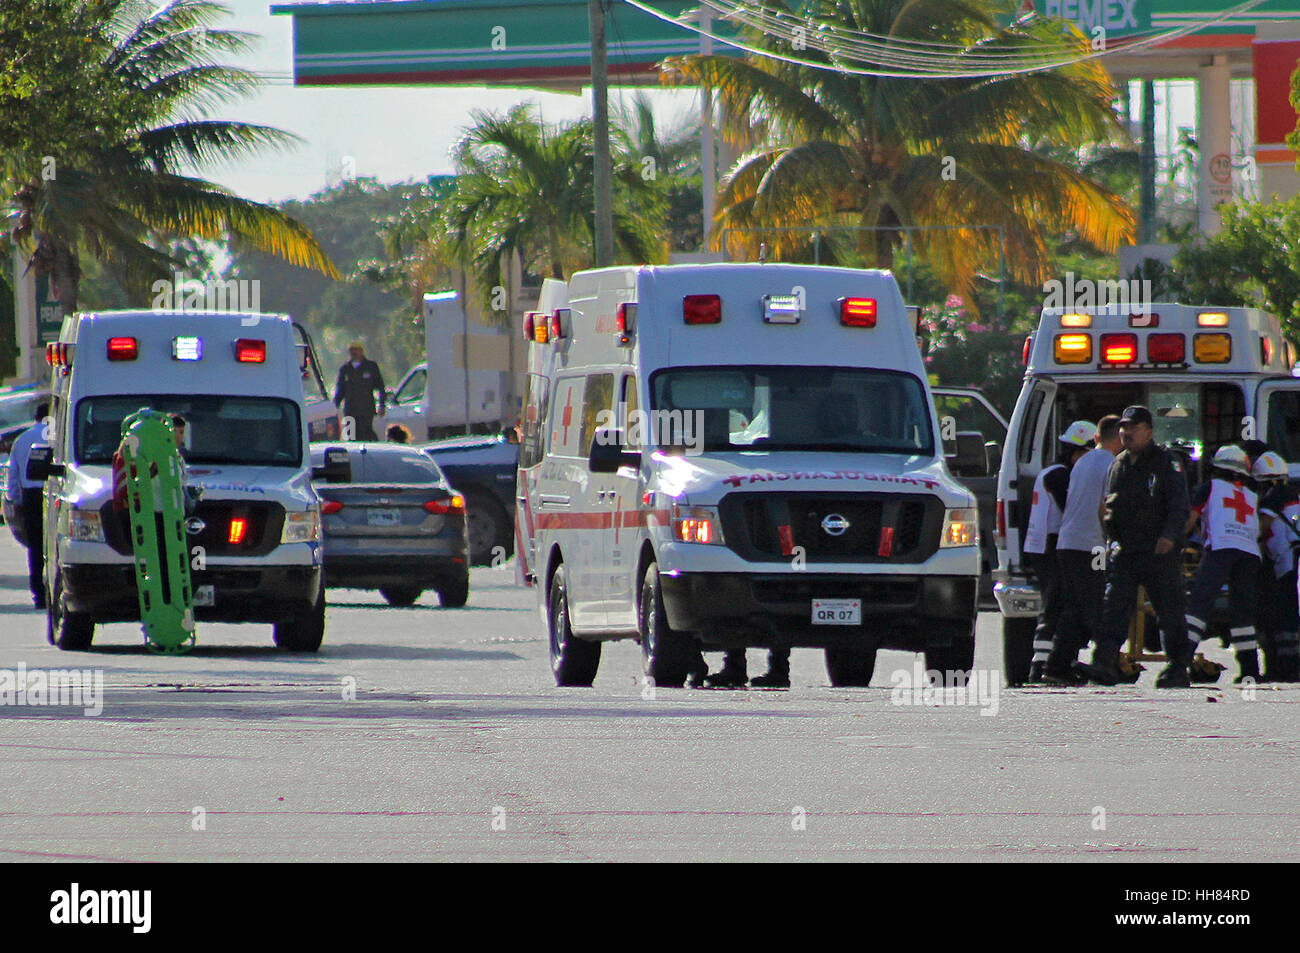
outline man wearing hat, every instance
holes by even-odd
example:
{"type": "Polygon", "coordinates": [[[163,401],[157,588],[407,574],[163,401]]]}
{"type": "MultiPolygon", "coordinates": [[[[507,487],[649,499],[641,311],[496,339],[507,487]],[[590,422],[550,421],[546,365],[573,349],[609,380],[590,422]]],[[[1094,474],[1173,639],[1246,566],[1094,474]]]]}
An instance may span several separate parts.
{"type": "Polygon", "coordinates": [[[341,408],[345,418],[351,418],[353,422],[353,440],[378,440],[373,427],[373,421],[376,416],[383,417],[385,410],[385,386],[378,364],[365,358],[363,345],[357,340],[349,345],[349,361],[343,364],[339,371],[333,398],[334,403],[341,408]]]}
{"type": "Polygon", "coordinates": [[[1076,663],[1078,670],[1096,684],[1115,685],[1120,681],[1119,656],[1135,608],[1138,586],[1144,586],[1156,612],[1169,663],[1156,680],[1158,688],[1188,687],[1192,649],[1186,630],[1182,551],[1190,509],[1188,487],[1181,463],[1169,449],[1154,443],[1153,416],[1145,406],[1129,406],[1120,417],[1120,435],[1124,447],[1111,468],[1104,505],[1103,524],[1112,547],[1099,636],[1091,664],[1076,663]]]}

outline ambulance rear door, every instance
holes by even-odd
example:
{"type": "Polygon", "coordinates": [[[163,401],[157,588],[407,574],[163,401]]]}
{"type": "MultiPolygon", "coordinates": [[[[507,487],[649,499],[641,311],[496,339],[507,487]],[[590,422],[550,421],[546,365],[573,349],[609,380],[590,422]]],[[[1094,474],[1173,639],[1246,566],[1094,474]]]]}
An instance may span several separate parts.
{"type": "Polygon", "coordinates": [[[1255,414],[1256,434],[1287,460],[1291,479],[1300,479],[1300,378],[1269,380],[1261,384],[1256,393],[1255,414]]]}

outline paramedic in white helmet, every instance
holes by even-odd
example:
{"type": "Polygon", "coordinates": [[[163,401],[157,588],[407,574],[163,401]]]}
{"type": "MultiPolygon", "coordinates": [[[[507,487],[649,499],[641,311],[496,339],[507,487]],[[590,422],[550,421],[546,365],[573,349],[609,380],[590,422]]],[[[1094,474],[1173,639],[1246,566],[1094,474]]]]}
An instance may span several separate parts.
{"type": "Polygon", "coordinates": [[[1042,609],[1033,638],[1033,655],[1027,681],[1031,684],[1043,682],[1060,612],[1061,577],[1056,554],[1058,536],[1067,499],[1071,466],[1092,447],[1095,428],[1087,421],[1075,421],[1059,439],[1057,461],[1039,472],[1034,485],[1024,547],[1024,551],[1040,581],[1042,609]]]}
{"type": "Polygon", "coordinates": [[[1226,582],[1229,588],[1229,617],[1231,647],[1237,658],[1240,671],[1234,682],[1260,679],[1255,623],[1258,574],[1260,561],[1258,496],[1251,475],[1251,460],[1240,446],[1228,444],[1216,451],[1211,466],[1211,479],[1197,487],[1190,496],[1191,511],[1186,528],[1188,532],[1200,521],[1205,545],[1203,556],[1191,583],[1187,602],[1186,625],[1193,648],[1206,638],[1207,619],[1216,595],[1226,582]]]}
{"type": "Polygon", "coordinates": [[[1100,518],[1111,467],[1122,446],[1119,431],[1119,415],[1113,414],[1102,418],[1096,426],[1096,446],[1084,453],[1071,468],[1067,498],[1057,542],[1058,567],[1062,581],[1059,616],[1043,678],[1049,684],[1078,685],[1086,682],[1086,677],[1072,667],[1081,648],[1100,635],[1106,580],[1106,544],[1100,518]]]}
{"type": "Polygon", "coordinates": [[[1300,542],[1300,496],[1288,482],[1288,465],[1277,452],[1266,451],[1255,460],[1252,472],[1260,493],[1261,565],[1257,623],[1265,667],[1262,677],[1263,681],[1300,682],[1300,622],[1297,595],[1297,566],[1294,545],[1300,542]]]}

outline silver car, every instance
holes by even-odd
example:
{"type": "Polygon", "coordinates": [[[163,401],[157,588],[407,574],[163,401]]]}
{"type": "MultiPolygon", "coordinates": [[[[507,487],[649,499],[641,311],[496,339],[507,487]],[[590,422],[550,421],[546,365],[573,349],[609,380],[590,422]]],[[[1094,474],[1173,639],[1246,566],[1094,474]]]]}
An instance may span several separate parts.
{"type": "Polygon", "coordinates": [[[391,606],[411,606],[426,589],[436,590],[442,607],[461,607],[467,602],[469,586],[468,540],[463,496],[450,488],[436,463],[414,447],[380,442],[357,442],[345,444],[312,444],[313,465],[321,475],[312,482],[322,501],[325,581],[328,588],[378,589],[391,606]],[[350,468],[339,465],[345,450],[350,468]]]}

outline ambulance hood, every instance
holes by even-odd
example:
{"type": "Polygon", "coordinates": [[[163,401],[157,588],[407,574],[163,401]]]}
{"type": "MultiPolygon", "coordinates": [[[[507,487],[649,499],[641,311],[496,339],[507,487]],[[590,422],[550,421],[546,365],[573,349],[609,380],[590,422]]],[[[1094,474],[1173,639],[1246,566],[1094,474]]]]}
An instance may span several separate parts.
{"type": "Polygon", "coordinates": [[[837,452],[774,452],[711,453],[694,457],[656,453],[656,490],[695,504],[712,504],[731,491],[742,490],[749,492],[877,492],[936,495],[949,507],[974,507],[972,494],[954,480],[940,461],[927,457],[892,454],[861,454],[837,452]]]}
{"type": "MultiPolygon", "coordinates": [[[[195,463],[186,467],[188,485],[203,489],[205,498],[215,500],[261,500],[280,503],[290,510],[306,509],[318,499],[311,488],[308,470],[287,467],[239,466],[195,463]]],[[[110,466],[92,465],[68,468],[75,482],[71,488],[73,498],[84,500],[99,499],[106,500],[112,495],[112,471],[110,466]]]]}

